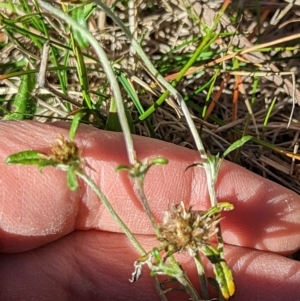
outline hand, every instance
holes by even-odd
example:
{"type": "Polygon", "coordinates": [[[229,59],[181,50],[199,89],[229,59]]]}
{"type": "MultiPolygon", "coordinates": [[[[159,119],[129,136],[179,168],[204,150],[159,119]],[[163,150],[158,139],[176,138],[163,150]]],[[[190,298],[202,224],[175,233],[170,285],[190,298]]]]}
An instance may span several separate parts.
{"type": "MultiPolygon", "coordinates": [[[[33,300],[65,301],[70,300],[115,300],[159,300],[146,267],[139,282],[131,284],[128,280],[133,272],[133,263],[139,256],[129,242],[89,188],[82,184],[79,190],[72,192],[67,188],[65,173],[47,166],[41,174],[35,166],[4,165],[6,156],[19,151],[31,149],[47,152],[59,133],[68,137],[68,124],[43,124],[31,122],[0,122],[1,145],[0,150],[0,179],[1,187],[0,204],[1,208],[0,219],[0,301],[33,300]]],[[[222,223],[226,259],[233,270],[236,286],[236,294],[232,300],[262,301],[299,300],[300,263],[283,256],[292,253],[300,247],[300,197],[293,192],[231,163],[224,162],[218,180],[217,191],[219,201],[231,201],[236,209],[225,213],[222,223]]],[[[119,164],[128,164],[122,134],[102,131],[84,125],[76,136],[83,157],[92,168],[86,169],[103,191],[121,217],[148,251],[158,244],[153,235],[153,231],[138,201],[126,172],[116,174],[115,169],[119,164]]],[[[205,176],[202,168],[191,168],[184,172],[187,166],[200,160],[197,152],[156,140],[133,137],[139,159],[161,156],[169,158],[169,164],[162,167],[153,167],[146,176],[145,191],[156,218],[160,220],[170,203],[178,203],[182,200],[193,205],[195,209],[207,209],[209,205],[205,176]]],[[[191,271],[191,277],[196,277],[195,269],[188,257],[184,257],[184,267],[191,271]]],[[[178,293],[173,293],[173,300],[188,300],[178,293]]]]}

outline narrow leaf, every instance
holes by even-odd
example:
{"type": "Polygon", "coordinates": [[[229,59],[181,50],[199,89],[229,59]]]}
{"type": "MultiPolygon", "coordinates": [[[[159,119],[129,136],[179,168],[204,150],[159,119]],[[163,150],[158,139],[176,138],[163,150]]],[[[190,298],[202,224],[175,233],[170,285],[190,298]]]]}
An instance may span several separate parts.
{"type": "Polygon", "coordinates": [[[131,168],[128,166],[124,165],[120,165],[116,168],[116,172],[125,171],[130,171],[131,168]]]}
{"type": "MultiPolygon", "coordinates": [[[[77,21],[77,23],[83,27],[83,28],[87,29],[88,27],[86,20],[86,11],[85,6],[78,6],[72,11],[72,15],[73,19],[77,21]]],[[[76,29],[72,29],[73,34],[76,41],[81,48],[86,49],[90,46],[89,45],[88,39],[77,30],[76,29]]]]}
{"type": "Polygon", "coordinates": [[[225,152],[224,151],[223,157],[225,157],[231,152],[238,148],[239,148],[245,144],[247,142],[252,139],[252,136],[246,135],[248,136],[244,136],[240,139],[236,141],[230,146],[229,146],[225,152]]]}
{"type": "Polygon", "coordinates": [[[70,140],[74,140],[75,136],[77,130],[81,119],[85,116],[86,112],[84,111],[79,111],[73,118],[70,129],[69,134],[69,136],[70,140]]]}
{"type": "Polygon", "coordinates": [[[211,246],[205,245],[201,250],[210,261],[212,264],[215,276],[216,276],[215,280],[217,281],[220,291],[224,299],[227,300],[234,295],[235,291],[235,284],[233,280],[233,277],[232,272],[226,261],[223,258],[222,259],[218,250],[211,246]]]}
{"type": "Polygon", "coordinates": [[[129,95],[134,104],[140,115],[144,113],[144,110],[140,102],[137,94],[133,86],[129,80],[125,77],[123,73],[118,70],[114,70],[116,71],[116,74],[120,82],[126,91],[129,95]]]}
{"type": "MultiPolygon", "coordinates": [[[[2,119],[7,120],[23,120],[27,112],[27,108],[32,107],[31,95],[30,94],[33,89],[35,85],[35,78],[34,74],[25,74],[22,78],[22,80],[17,93],[12,103],[12,106],[11,113],[8,114],[2,119]]],[[[29,110],[32,111],[32,109],[29,110]]]]}
{"type": "Polygon", "coordinates": [[[46,155],[40,152],[35,151],[31,150],[33,151],[24,151],[11,155],[10,156],[6,158],[5,163],[8,164],[32,165],[34,165],[38,166],[39,171],[42,171],[43,168],[47,166],[56,166],[58,162],[49,159],[46,155]]]}
{"type": "Polygon", "coordinates": [[[38,165],[44,160],[46,160],[46,155],[40,152],[32,150],[28,151],[24,151],[13,154],[6,158],[5,163],[8,164],[13,164],[32,165],[38,165]]]}
{"type": "Polygon", "coordinates": [[[111,99],[109,113],[108,118],[105,129],[109,131],[121,132],[122,130],[117,112],[117,110],[116,101],[113,99],[111,99]]]}
{"type": "Polygon", "coordinates": [[[151,165],[164,165],[168,164],[168,159],[161,157],[156,157],[158,158],[154,158],[151,163],[151,165]]]}

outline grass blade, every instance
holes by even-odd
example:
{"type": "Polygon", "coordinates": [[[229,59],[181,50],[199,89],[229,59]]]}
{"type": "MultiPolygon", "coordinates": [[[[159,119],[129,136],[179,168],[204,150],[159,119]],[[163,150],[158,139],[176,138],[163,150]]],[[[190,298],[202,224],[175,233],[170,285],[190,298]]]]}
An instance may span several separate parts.
{"type": "MultiPolygon", "coordinates": [[[[24,119],[28,109],[31,107],[31,112],[33,108],[31,96],[30,94],[34,88],[35,84],[35,76],[32,74],[28,73],[23,76],[21,83],[19,87],[18,92],[12,104],[12,112],[6,115],[3,119],[6,120],[22,120],[24,119]]],[[[35,105],[34,107],[34,112],[35,110],[35,105]]]]}

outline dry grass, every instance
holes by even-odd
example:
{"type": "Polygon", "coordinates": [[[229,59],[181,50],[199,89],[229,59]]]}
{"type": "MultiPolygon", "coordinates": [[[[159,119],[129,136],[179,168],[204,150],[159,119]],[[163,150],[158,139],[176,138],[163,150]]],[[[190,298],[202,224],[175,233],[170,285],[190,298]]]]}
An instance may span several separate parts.
{"type": "MultiPolygon", "coordinates": [[[[222,152],[233,142],[245,133],[252,135],[257,138],[229,159],[267,178],[274,180],[299,193],[299,155],[295,154],[298,140],[300,110],[299,72],[300,4],[277,0],[271,1],[251,1],[235,0],[229,7],[226,14],[222,16],[216,31],[218,37],[209,43],[195,64],[189,69],[188,74],[177,86],[178,91],[186,98],[192,114],[208,150],[212,153],[222,152]],[[291,117],[294,102],[296,107],[291,117]],[[275,105],[270,109],[273,101],[275,105]]],[[[134,1],[136,7],[129,8],[131,1],[107,1],[106,3],[130,28],[160,72],[170,80],[180,71],[206,34],[206,27],[210,27],[220,5],[217,1],[197,1],[193,4],[187,0],[134,1]]],[[[145,110],[156,101],[163,90],[148,73],[143,62],[139,61],[124,34],[102,11],[96,10],[88,20],[89,29],[105,49],[110,59],[123,73],[132,84],[145,110]]],[[[7,63],[20,61],[24,58],[32,63],[32,68],[39,68],[40,50],[29,38],[16,33],[12,36],[2,23],[0,64],[3,64],[0,88],[3,109],[10,110],[10,100],[15,97],[20,81],[20,76],[5,78],[13,69],[7,63]]],[[[154,135],[160,139],[188,147],[193,148],[193,143],[186,123],[172,99],[168,99],[167,103],[158,108],[148,119],[154,133],[150,133],[149,128],[144,121],[135,124],[135,134],[149,136],[154,135]]],[[[88,49],[85,64],[88,69],[89,89],[105,95],[98,108],[102,118],[102,124],[97,118],[89,121],[103,129],[110,110],[110,92],[100,64],[93,59],[94,54],[92,49],[88,49]]],[[[43,88],[37,88],[31,93],[39,107],[33,119],[44,122],[68,117],[69,112],[62,103],[62,98],[55,96],[43,88]]],[[[68,75],[67,96],[72,99],[71,111],[78,109],[75,104],[82,104],[82,94],[76,70],[69,68],[76,65],[76,59],[71,51],[68,61],[68,75]]],[[[65,24],[45,15],[46,20],[54,27],[49,32],[51,40],[65,45],[69,43],[69,32],[65,24]]],[[[56,71],[49,71],[46,76],[51,87],[63,93],[56,71]]],[[[131,116],[134,121],[140,116],[125,91],[124,98],[131,116]]],[[[15,18],[17,13],[0,8],[3,15],[9,18],[15,18]]],[[[91,92],[92,101],[96,104],[100,96],[91,92]]],[[[63,60],[65,54],[63,48],[59,62],[63,60]]],[[[3,111],[3,118],[7,112],[3,111]]],[[[64,101],[69,102],[65,96],[64,101]]]]}

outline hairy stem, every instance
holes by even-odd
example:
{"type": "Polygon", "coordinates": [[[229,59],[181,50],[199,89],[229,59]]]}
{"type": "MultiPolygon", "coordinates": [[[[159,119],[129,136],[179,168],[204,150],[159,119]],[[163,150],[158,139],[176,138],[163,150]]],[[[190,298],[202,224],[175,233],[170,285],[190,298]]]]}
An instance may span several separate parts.
{"type": "Polygon", "coordinates": [[[124,136],[125,141],[130,163],[133,164],[136,162],[136,157],[132,139],[123,104],[122,99],[121,91],[113,70],[105,52],[91,33],[86,29],[79,25],[76,21],[66,14],[60,10],[55,8],[48,3],[40,0],[38,0],[39,5],[44,9],[70,24],[71,26],[82,34],[87,39],[94,49],[101,63],[110,83],[111,89],[118,107],[118,111],[117,111],[120,122],[124,136]]]}

